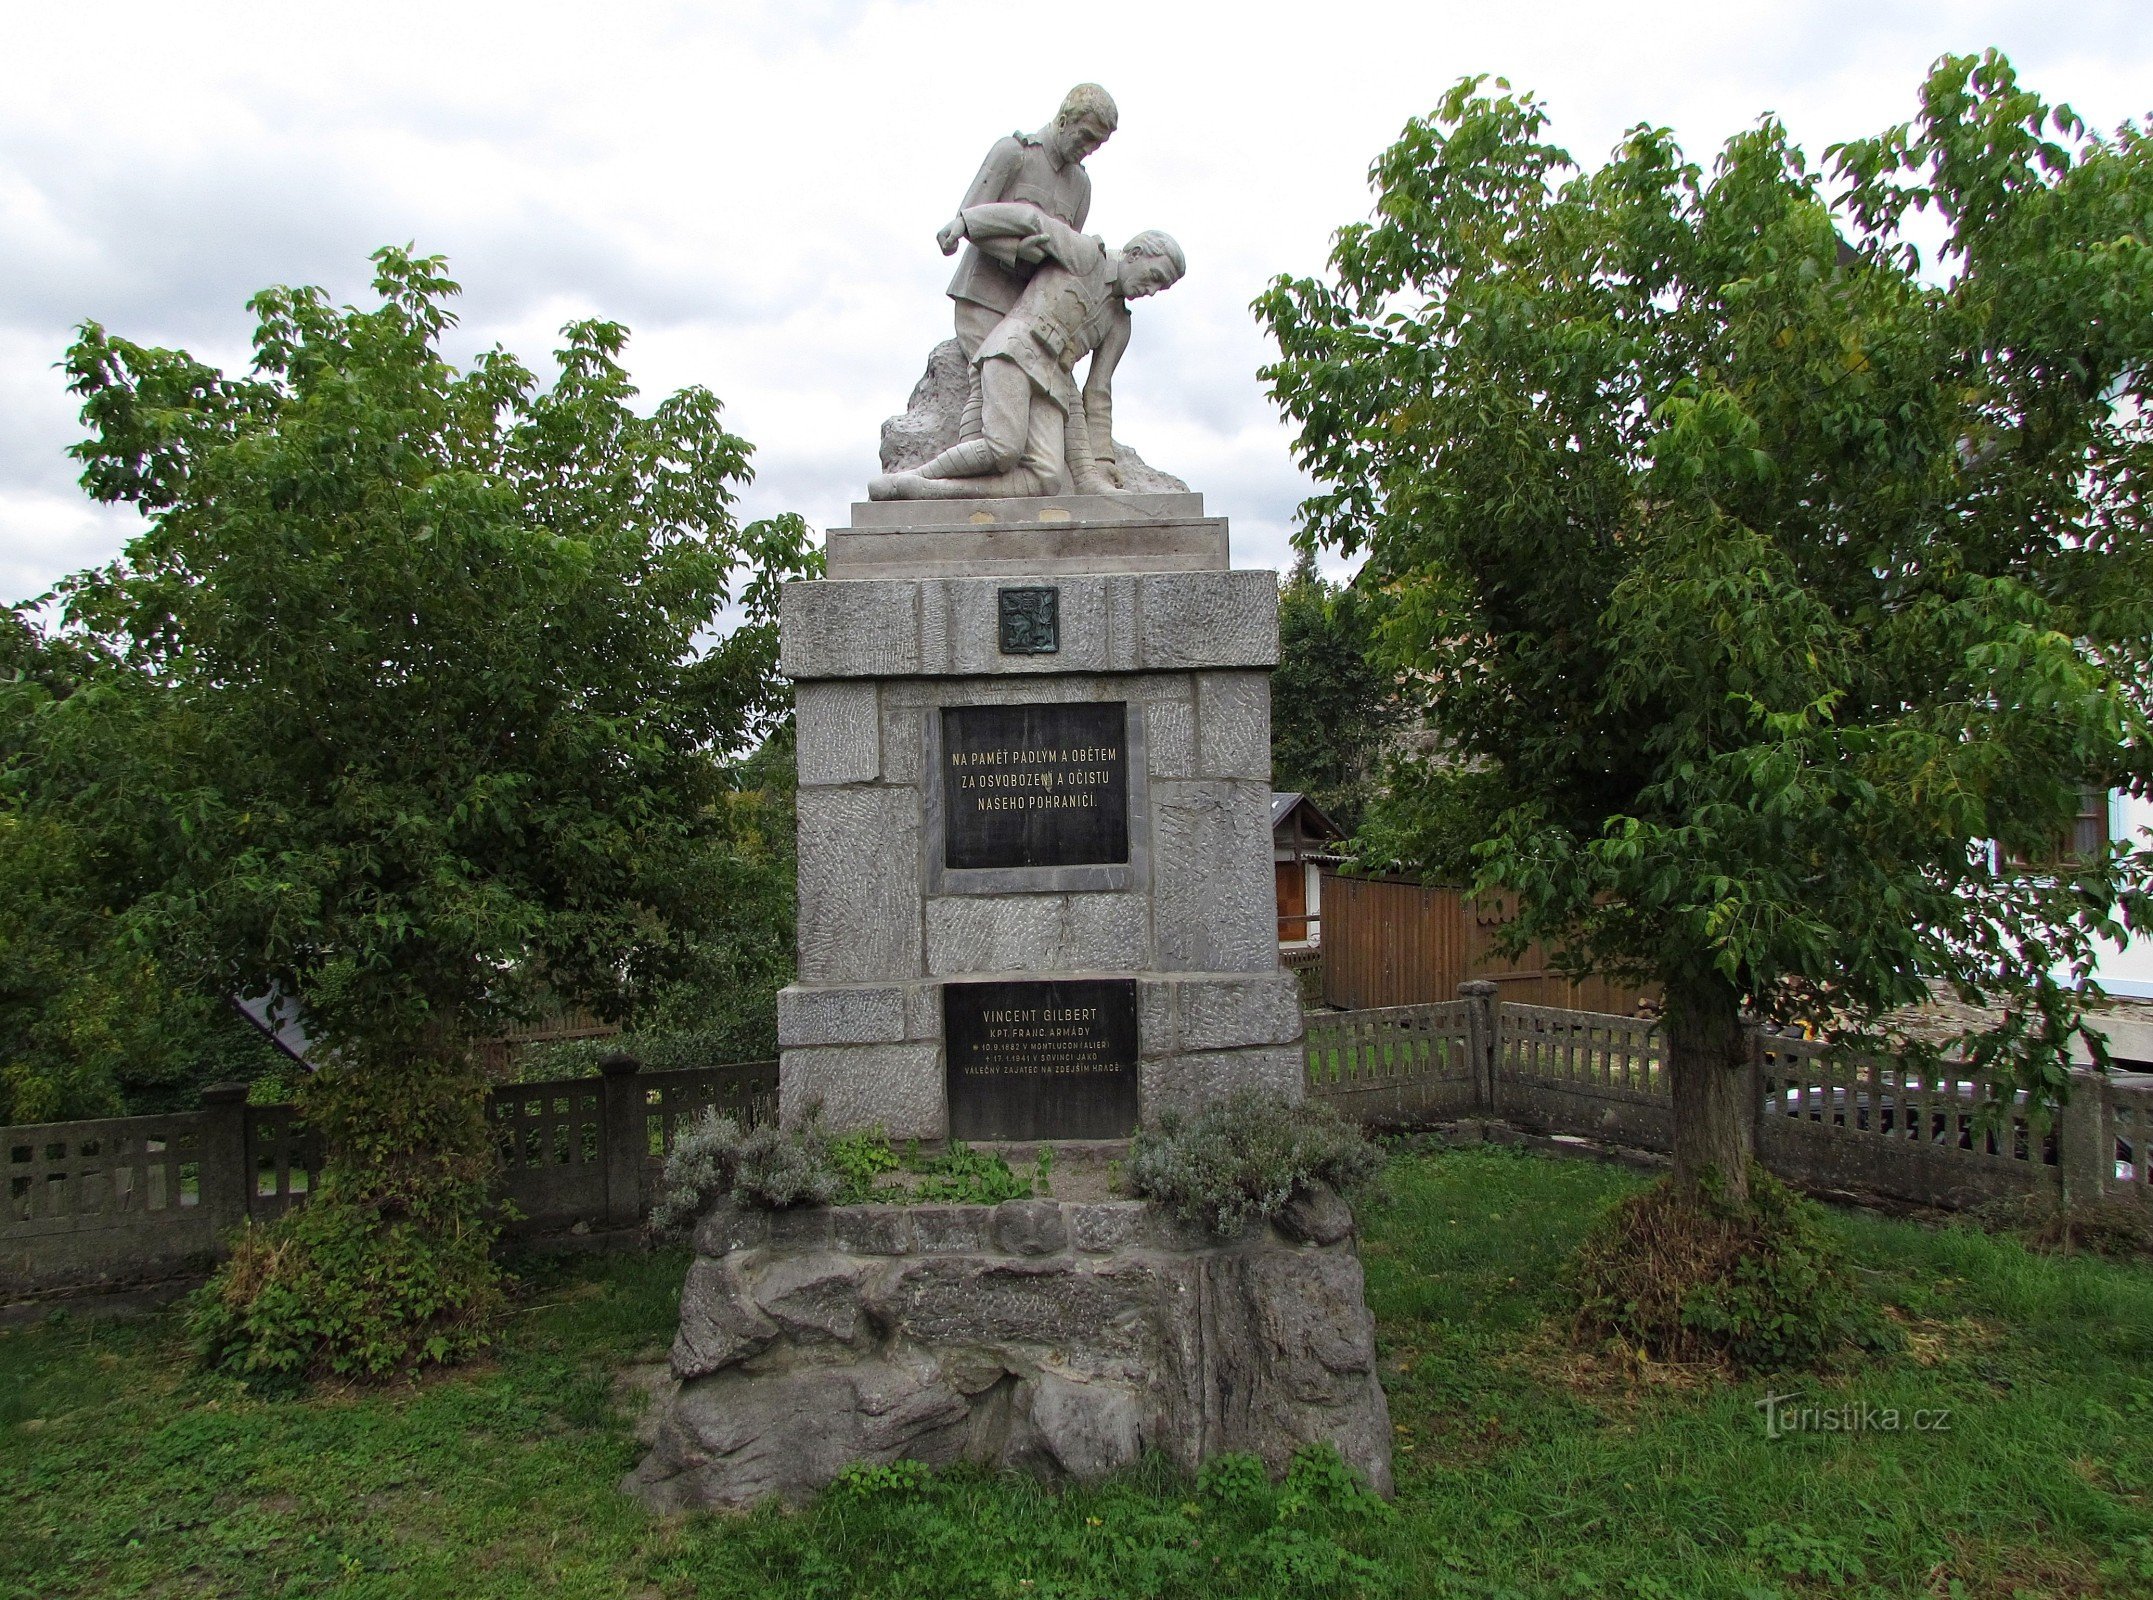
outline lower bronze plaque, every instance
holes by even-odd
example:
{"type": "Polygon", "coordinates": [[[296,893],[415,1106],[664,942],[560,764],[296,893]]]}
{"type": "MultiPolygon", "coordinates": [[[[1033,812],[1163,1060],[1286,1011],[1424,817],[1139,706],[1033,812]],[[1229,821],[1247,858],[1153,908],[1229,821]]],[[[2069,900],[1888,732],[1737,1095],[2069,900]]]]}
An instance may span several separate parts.
{"type": "Polygon", "coordinates": [[[1122,702],[947,707],[942,712],[942,772],[945,866],[954,869],[1047,867],[1129,861],[1128,796],[1128,706],[1122,702]]]}
{"type": "Polygon", "coordinates": [[[946,1085],[951,1137],[961,1139],[1107,1139],[1128,1137],[1136,1125],[1138,1035],[1134,979],[948,983],[943,988],[947,1066],[946,1085]]]}

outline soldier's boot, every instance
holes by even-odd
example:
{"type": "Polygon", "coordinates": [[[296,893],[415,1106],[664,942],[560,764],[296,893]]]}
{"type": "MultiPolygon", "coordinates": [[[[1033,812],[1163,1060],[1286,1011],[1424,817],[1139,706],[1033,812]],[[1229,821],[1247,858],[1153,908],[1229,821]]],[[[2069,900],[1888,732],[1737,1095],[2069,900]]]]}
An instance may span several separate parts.
{"type": "Polygon", "coordinates": [[[875,501],[904,500],[1020,498],[1056,493],[1032,468],[1019,467],[1010,471],[969,477],[928,477],[917,471],[880,475],[869,479],[869,499],[875,501]]]}
{"type": "Polygon", "coordinates": [[[985,437],[972,437],[950,447],[915,469],[919,477],[941,479],[976,478],[1000,473],[1015,464],[1007,459],[985,437]]]}

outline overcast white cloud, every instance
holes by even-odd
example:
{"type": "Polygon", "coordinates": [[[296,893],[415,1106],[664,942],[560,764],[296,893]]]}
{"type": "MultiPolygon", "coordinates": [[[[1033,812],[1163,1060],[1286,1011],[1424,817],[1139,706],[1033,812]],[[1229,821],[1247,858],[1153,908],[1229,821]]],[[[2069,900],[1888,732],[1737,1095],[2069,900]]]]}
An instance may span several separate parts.
{"type": "Polygon", "coordinates": [[[245,298],[267,283],[309,282],[361,299],[369,250],[391,240],[446,253],[465,291],[458,351],[501,343],[538,365],[565,319],[599,313],[632,326],[631,367],[650,396],[696,381],[714,388],[759,454],[750,512],[797,509],[819,527],[841,522],[874,466],[877,432],[947,328],[946,263],[932,241],[993,137],[1046,120],[1071,82],[1096,78],[1120,101],[1122,130],[1094,160],[1094,229],[1117,239],[1148,225],[1170,228],[1189,250],[1190,278],[1143,309],[1118,396],[1118,432],[1233,518],[1238,564],[1280,565],[1302,481],[1254,375],[1267,350],[1245,307],[1273,273],[1318,268],[1332,227],[1366,214],[1365,170],[1378,149],[1463,73],[1497,72],[1551,101],[1557,139],[1591,162],[1639,119],[1670,124],[1697,156],[1770,109],[1811,149],[1906,118],[1925,67],[1941,52],[2001,45],[2032,86],[2108,126],[2153,103],[2153,9],[2140,0],[2058,6],[2029,3],[1487,4],[990,4],[972,0],[550,6],[431,2],[413,5],[9,5],[0,24],[0,598],[25,597],[118,551],[129,522],[83,499],[63,451],[80,433],[55,363],[80,319],[234,364],[246,355],[245,298]]]}

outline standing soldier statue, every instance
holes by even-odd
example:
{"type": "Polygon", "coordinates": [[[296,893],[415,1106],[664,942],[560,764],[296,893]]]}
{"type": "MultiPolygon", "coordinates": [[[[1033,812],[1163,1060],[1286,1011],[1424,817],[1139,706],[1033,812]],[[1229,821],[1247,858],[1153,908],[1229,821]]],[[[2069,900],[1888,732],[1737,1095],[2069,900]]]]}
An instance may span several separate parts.
{"type": "MultiPolygon", "coordinates": [[[[1033,134],[1012,134],[993,145],[954,218],[938,232],[938,243],[946,256],[966,247],[947,291],[955,303],[955,334],[968,365],[974,363],[983,340],[1016,304],[1037,264],[986,255],[973,243],[967,245],[962,214],[981,206],[1010,202],[1029,205],[1081,233],[1088,215],[1092,185],[1082,162],[1105,143],[1118,125],[1118,110],[1111,96],[1099,85],[1084,82],[1069,91],[1052,123],[1033,134]]],[[[959,430],[960,441],[979,436],[982,426],[982,403],[977,366],[973,364],[959,430]]]]}

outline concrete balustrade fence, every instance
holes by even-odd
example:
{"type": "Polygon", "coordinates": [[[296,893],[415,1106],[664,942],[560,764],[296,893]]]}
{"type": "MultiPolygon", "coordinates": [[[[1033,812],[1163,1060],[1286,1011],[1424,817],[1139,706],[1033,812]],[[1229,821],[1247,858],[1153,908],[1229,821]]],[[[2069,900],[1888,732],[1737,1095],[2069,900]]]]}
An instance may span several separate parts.
{"type": "MultiPolygon", "coordinates": [[[[1961,1208],[2011,1196],[2042,1195],[2074,1202],[2130,1196],[2153,1203],[2153,1079],[2078,1073],[2067,1104],[2044,1124],[2033,1118],[2023,1090],[1992,1095],[1988,1077],[1964,1064],[1925,1069],[1898,1060],[1841,1054],[1826,1045],[1749,1029],[1747,1064],[1759,1159],[1780,1177],[1808,1189],[1865,1193],[1916,1204],[1961,1208]]],[[[1672,1122],[1660,1027],[1649,1019],[1502,1002],[1492,982],[1463,983],[1458,1001],[1312,1016],[1308,1027],[1309,1091],[1364,1124],[1406,1126],[1469,1118],[1496,1119],[1531,1133],[1586,1138],[1655,1152],[1670,1149],[1672,1122]]]]}
{"type": "MultiPolygon", "coordinates": [[[[243,1085],[209,1088],[197,1112],[0,1128],[0,1171],[6,1175],[5,1211],[0,1213],[0,1296],[113,1282],[142,1281],[205,1269],[243,1221],[269,1221],[305,1201],[319,1171],[320,1145],[289,1105],[248,1105],[243,1085]]],[[[776,1063],[760,1061],[646,1074],[627,1057],[613,1057],[601,1076],[497,1086],[489,1093],[487,1113],[501,1161],[499,1194],[512,1208],[506,1230],[511,1238],[635,1226],[648,1209],[658,1171],[678,1135],[708,1107],[756,1121],[775,1113],[776,1063]]]]}
{"type": "MultiPolygon", "coordinates": [[[[1810,1189],[1862,1192],[1917,1204],[1964,1207],[2012,1195],[2153,1200],[2153,1078],[2080,1074],[2065,1108],[2044,1126],[2031,1116],[2022,1091],[1990,1099],[1988,1080],[1967,1066],[1925,1070],[1889,1059],[1837,1055],[1821,1044],[1751,1031],[1747,1063],[1759,1158],[1784,1179],[1810,1189]]],[[[304,1202],[318,1173],[319,1145],[289,1105],[249,1105],[240,1086],[209,1089],[198,1112],[0,1128],[7,1205],[0,1215],[0,1296],[167,1276],[205,1269],[242,1221],[267,1221],[304,1202]]],[[[1671,1123],[1661,1029],[1646,1019],[1500,1001],[1493,982],[1467,981],[1455,1001],[1311,1015],[1306,1033],[1307,1090],[1367,1127],[1422,1126],[1471,1118],[1499,1120],[1531,1133],[1574,1136],[1658,1152],[1670,1147],[1671,1123]]],[[[713,1106],[753,1121],[776,1114],[776,1063],[762,1061],[656,1073],[614,1056],[601,1076],[498,1086],[488,1096],[512,1238],[633,1228],[648,1211],[664,1156],[691,1121],[713,1106]]]]}

